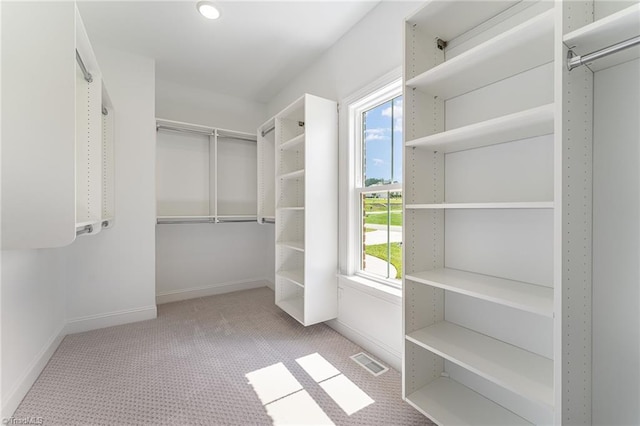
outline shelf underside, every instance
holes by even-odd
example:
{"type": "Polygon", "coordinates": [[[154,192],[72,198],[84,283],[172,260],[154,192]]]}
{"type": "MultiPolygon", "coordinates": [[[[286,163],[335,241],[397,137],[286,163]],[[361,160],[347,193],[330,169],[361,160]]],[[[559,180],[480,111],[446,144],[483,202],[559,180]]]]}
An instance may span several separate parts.
{"type": "Polygon", "coordinates": [[[304,270],[300,269],[301,270],[290,270],[278,271],[277,275],[301,287],[304,287],[304,270]]]}
{"type": "Polygon", "coordinates": [[[278,242],[277,245],[281,247],[284,247],[303,252],[304,250],[304,244],[303,242],[293,241],[288,241],[284,242],[278,242]]]}
{"type": "Polygon", "coordinates": [[[553,361],[517,347],[445,321],[444,321],[408,334],[406,338],[410,341],[490,381],[530,400],[548,407],[553,407],[553,361]]]}
{"type": "Polygon", "coordinates": [[[304,301],[303,297],[294,297],[280,300],[277,304],[280,308],[290,315],[299,322],[304,325],[304,301]]]}
{"type": "Polygon", "coordinates": [[[424,414],[440,425],[471,425],[504,426],[530,425],[531,423],[466,387],[448,378],[441,377],[434,380],[426,386],[407,396],[407,401],[424,414]]]}
{"type": "Polygon", "coordinates": [[[554,11],[550,10],[486,42],[435,67],[428,70],[406,82],[407,86],[444,99],[449,99],[485,86],[552,61],[554,52],[554,11]]]}
{"type": "MultiPolygon", "coordinates": [[[[563,39],[566,46],[573,50],[576,55],[585,55],[630,39],[634,37],[640,36],[640,4],[635,4],[629,7],[565,35],[563,39]]],[[[638,58],[640,54],[640,46],[635,46],[598,60],[588,65],[591,70],[596,71],[638,58]]]]}
{"type": "Polygon", "coordinates": [[[304,169],[299,169],[301,170],[296,170],[291,172],[280,175],[279,178],[284,180],[285,179],[291,179],[303,177],[305,172],[304,169]]]}
{"type": "Polygon", "coordinates": [[[430,33],[445,40],[451,40],[495,16],[517,3],[518,0],[503,1],[430,1],[422,8],[407,19],[410,24],[414,24],[424,29],[430,33]],[[453,15],[457,19],[450,19],[453,15]]]}
{"type": "Polygon", "coordinates": [[[553,318],[553,301],[554,293],[553,288],[536,285],[453,269],[444,268],[408,274],[405,279],[419,283],[432,286],[457,293],[496,303],[547,317],[553,318]]]}
{"type": "Polygon", "coordinates": [[[546,105],[485,121],[412,140],[406,142],[406,147],[416,147],[427,148],[435,151],[447,153],[482,147],[554,133],[554,112],[555,108],[553,104],[546,105]]]}
{"type": "Polygon", "coordinates": [[[303,133],[285,142],[280,145],[280,149],[282,150],[295,149],[293,148],[303,147],[304,141],[304,133],[303,133]]]}

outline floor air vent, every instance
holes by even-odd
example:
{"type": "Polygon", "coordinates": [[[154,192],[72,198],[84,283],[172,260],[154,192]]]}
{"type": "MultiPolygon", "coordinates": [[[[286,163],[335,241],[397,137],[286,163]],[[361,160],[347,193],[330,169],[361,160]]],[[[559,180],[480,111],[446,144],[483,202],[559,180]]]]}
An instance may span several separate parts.
{"type": "Polygon", "coordinates": [[[388,367],[386,367],[374,360],[366,354],[362,352],[349,357],[368,371],[375,376],[378,376],[389,370],[388,367]]]}

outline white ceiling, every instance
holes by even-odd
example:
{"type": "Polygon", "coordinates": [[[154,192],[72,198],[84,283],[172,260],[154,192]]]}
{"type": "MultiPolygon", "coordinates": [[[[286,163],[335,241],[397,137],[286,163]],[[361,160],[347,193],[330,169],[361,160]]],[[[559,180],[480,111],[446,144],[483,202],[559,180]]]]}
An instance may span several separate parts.
{"type": "Polygon", "coordinates": [[[92,42],[155,58],[156,62],[156,78],[264,103],[268,101],[378,4],[380,0],[352,1],[220,1],[221,18],[215,21],[205,19],[195,10],[196,1],[88,1],[79,3],[79,9],[92,42]]]}

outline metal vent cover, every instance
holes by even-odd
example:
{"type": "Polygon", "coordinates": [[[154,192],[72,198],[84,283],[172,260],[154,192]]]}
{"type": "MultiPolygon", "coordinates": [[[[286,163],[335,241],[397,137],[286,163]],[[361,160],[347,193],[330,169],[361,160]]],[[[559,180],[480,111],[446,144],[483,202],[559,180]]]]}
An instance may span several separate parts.
{"type": "Polygon", "coordinates": [[[368,355],[362,352],[349,357],[353,360],[375,376],[379,376],[390,369],[373,359],[368,355]]]}

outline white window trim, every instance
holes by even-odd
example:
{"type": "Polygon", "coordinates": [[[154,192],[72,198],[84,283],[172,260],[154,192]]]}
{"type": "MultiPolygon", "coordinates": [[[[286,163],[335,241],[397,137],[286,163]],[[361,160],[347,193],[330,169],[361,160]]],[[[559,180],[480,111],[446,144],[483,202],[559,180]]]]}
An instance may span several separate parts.
{"type": "Polygon", "coordinates": [[[365,188],[356,188],[361,182],[362,161],[361,150],[361,142],[362,114],[364,107],[376,102],[380,103],[402,94],[402,68],[397,68],[351,95],[343,99],[341,103],[344,107],[340,109],[340,123],[342,147],[340,168],[346,179],[342,179],[340,187],[340,219],[341,229],[347,232],[341,232],[346,238],[340,238],[340,269],[342,274],[349,276],[360,276],[368,280],[398,288],[400,287],[397,281],[387,279],[371,274],[359,270],[360,262],[359,256],[360,250],[356,248],[361,245],[361,228],[355,225],[360,215],[360,193],[402,189],[402,184],[394,184],[377,187],[365,188]]]}

